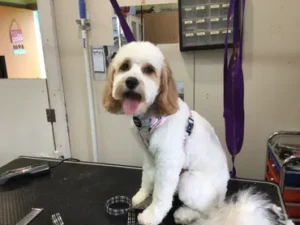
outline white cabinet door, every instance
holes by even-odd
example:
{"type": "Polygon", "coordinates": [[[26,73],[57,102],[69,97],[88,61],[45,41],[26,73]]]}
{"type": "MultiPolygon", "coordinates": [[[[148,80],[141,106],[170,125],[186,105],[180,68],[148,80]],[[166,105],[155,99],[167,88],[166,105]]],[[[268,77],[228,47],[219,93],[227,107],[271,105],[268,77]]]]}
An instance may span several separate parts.
{"type": "Polygon", "coordinates": [[[47,156],[54,157],[54,141],[51,123],[47,122],[46,109],[49,108],[49,104],[46,84],[46,80],[42,79],[4,79],[0,81],[0,166],[22,155],[33,156],[47,156]]]}

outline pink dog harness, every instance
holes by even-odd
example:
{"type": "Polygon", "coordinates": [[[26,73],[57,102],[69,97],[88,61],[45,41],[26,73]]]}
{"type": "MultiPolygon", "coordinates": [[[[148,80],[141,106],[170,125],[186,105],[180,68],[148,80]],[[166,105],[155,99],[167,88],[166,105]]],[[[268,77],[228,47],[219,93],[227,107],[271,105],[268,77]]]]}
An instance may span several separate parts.
{"type": "MultiPolygon", "coordinates": [[[[168,119],[168,116],[162,117],[157,117],[137,116],[133,116],[133,121],[138,130],[141,137],[144,143],[148,148],[149,146],[150,138],[154,131],[168,119]]],[[[190,115],[188,119],[188,123],[186,129],[185,144],[187,139],[191,134],[194,126],[194,121],[191,114],[190,115]]]]}

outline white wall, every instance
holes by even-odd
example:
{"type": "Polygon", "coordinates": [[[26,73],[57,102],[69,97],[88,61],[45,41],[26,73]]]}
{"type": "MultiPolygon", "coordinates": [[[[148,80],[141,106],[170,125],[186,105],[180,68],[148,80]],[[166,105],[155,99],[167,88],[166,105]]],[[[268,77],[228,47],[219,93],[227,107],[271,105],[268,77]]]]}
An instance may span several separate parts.
{"type": "MultiPolygon", "coordinates": [[[[273,131],[285,129],[300,129],[300,105],[297,100],[300,96],[299,86],[300,82],[300,32],[296,29],[300,16],[297,10],[300,6],[300,0],[289,0],[285,1],[277,0],[254,0],[247,1],[245,23],[245,60],[244,65],[245,87],[245,111],[246,115],[245,134],[245,141],[243,149],[237,160],[239,176],[251,178],[263,178],[264,172],[264,164],[267,138],[273,131]]],[[[77,26],[74,21],[78,16],[77,2],[69,0],[62,1],[54,0],[57,24],[59,45],[70,130],[71,147],[73,156],[85,160],[92,160],[91,141],[89,126],[86,87],[83,58],[77,26]]],[[[176,79],[184,81],[186,101],[213,124],[224,146],[225,146],[222,93],[223,89],[222,72],[223,52],[222,50],[181,53],[177,44],[171,45],[159,45],[169,60],[176,79]],[[193,86],[194,78],[196,82],[194,91],[193,86]],[[195,91],[195,99],[192,98],[195,91]]],[[[136,165],[141,165],[141,152],[128,130],[129,118],[114,116],[104,112],[101,101],[104,83],[94,81],[96,108],[99,143],[99,155],[102,162],[136,165]]],[[[110,44],[112,39],[111,24],[111,13],[109,1],[90,0],[88,7],[93,10],[90,14],[93,23],[91,44],[95,45],[110,44]]],[[[122,0],[120,4],[125,5],[130,1],[122,0]]],[[[155,1],[143,1],[149,4],[155,1]]]]}

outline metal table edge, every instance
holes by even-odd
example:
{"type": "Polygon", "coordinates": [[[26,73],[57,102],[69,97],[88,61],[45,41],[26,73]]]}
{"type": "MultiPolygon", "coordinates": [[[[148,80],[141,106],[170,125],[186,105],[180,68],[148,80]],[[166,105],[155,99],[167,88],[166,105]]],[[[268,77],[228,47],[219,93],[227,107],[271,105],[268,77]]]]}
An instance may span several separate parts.
{"type": "Polygon", "coordinates": [[[286,208],[285,210],[285,205],[283,201],[282,196],[280,189],[278,185],[270,182],[260,180],[248,179],[239,178],[237,179],[233,178],[230,180],[246,181],[251,182],[262,183],[272,185],[275,187],[276,187],[277,193],[278,191],[278,196],[280,196],[280,200],[282,208],[284,214],[287,215],[286,208]]]}
{"type": "MultiPolygon", "coordinates": [[[[64,163],[76,164],[87,165],[102,166],[109,167],[122,168],[127,169],[142,170],[142,168],[140,167],[131,166],[121,165],[114,164],[100,163],[94,162],[82,161],[78,162],[74,161],[64,161],[64,163]]],[[[28,159],[44,161],[48,161],[58,162],[64,159],[49,158],[47,157],[43,157],[25,156],[20,156],[17,158],[24,159],[28,159]]]]}

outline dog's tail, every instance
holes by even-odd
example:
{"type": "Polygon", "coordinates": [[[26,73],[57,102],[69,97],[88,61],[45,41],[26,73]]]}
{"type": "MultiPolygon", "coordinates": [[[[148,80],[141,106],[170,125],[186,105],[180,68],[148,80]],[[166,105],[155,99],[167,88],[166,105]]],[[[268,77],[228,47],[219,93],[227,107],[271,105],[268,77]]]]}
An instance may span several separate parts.
{"type": "Polygon", "coordinates": [[[281,208],[271,203],[266,196],[260,193],[255,192],[255,190],[251,188],[246,190],[239,192],[217,208],[212,211],[209,216],[198,221],[194,224],[209,225],[295,225],[292,221],[287,219],[287,216],[283,212],[281,208]]]}

